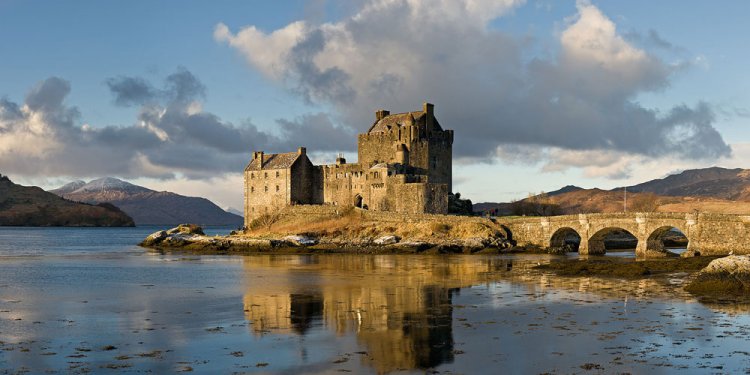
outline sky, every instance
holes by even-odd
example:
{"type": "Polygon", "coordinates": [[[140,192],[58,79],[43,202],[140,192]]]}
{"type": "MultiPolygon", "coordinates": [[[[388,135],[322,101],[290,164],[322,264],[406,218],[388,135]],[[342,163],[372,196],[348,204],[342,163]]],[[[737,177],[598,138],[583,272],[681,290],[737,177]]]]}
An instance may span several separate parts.
{"type": "Polygon", "coordinates": [[[750,23],[743,21],[750,8],[747,1],[487,0],[135,1],[75,1],[0,0],[0,89],[0,172],[18,183],[51,189],[73,180],[114,176],[157,190],[207,197],[223,207],[242,207],[242,170],[254,150],[284,153],[305,145],[315,163],[331,163],[339,151],[356,161],[356,136],[373,124],[375,110],[383,108],[395,113],[420,109],[423,101],[434,103],[436,115],[444,128],[454,129],[454,190],[475,202],[506,201],[568,185],[609,188],[633,184],[693,168],[711,167],[750,168],[750,76],[745,72],[750,53],[742,36],[750,35],[750,23]]]}

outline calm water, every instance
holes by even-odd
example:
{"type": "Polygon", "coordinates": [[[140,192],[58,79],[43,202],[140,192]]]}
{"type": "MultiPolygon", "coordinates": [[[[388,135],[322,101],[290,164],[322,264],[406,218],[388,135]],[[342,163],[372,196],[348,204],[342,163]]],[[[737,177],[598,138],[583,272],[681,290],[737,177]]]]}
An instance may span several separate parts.
{"type": "MultiPolygon", "coordinates": [[[[132,245],[156,228],[102,229],[42,229],[0,228],[0,372],[145,372],[166,373],[184,371],[203,373],[261,372],[266,373],[424,373],[427,369],[439,373],[744,373],[750,372],[750,303],[705,304],[680,291],[681,275],[633,281],[593,278],[561,278],[538,273],[530,267],[554,258],[546,256],[369,256],[338,255],[320,256],[252,256],[242,257],[158,255],[132,245]]],[[[230,228],[215,228],[207,233],[226,233],[230,228]]]]}

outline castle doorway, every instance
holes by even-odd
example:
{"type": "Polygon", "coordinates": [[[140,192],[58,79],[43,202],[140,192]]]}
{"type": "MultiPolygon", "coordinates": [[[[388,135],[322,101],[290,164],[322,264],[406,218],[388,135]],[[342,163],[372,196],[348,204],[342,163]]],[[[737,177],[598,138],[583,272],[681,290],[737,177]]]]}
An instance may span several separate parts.
{"type": "Polygon", "coordinates": [[[360,208],[362,208],[363,199],[358,193],[354,198],[354,206],[360,208]]]}

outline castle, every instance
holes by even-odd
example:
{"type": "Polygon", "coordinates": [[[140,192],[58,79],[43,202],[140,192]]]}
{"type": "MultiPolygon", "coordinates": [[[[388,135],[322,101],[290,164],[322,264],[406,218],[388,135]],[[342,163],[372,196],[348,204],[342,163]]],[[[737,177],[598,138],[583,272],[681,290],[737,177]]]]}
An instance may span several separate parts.
{"type": "Polygon", "coordinates": [[[358,163],[347,163],[343,156],[338,156],[334,165],[315,165],[308,159],[305,147],[300,147],[296,152],[267,154],[262,151],[254,152],[251,160],[244,171],[245,223],[246,227],[255,219],[265,214],[277,211],[287,206],[299,204],[321,204],[343,206],[353,206],[371,210],[410,213],[435,213],[444,214],[448,212],[448,196],[452,186],[452,154],[453,130],[444,130],[434,116],[434,105],[425,102],[421,111],[393,114],[385,110],[376,110],[376,119],[366,134],[358,134],[358,163]]]}

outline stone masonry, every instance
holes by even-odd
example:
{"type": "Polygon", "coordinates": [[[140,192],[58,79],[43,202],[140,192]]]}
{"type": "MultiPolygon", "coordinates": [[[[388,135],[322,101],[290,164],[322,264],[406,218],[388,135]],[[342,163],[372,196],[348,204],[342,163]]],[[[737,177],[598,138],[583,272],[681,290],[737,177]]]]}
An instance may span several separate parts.
{"type": "Polygon", "coordinates": [[[434,105],[425,102],[422,110],[397,114],[384,110],[377,110],[375,121],[367,132],[358,136],[358,163],[347,163],[343,156],[339,156],[334,164],[316,166],[308,159],[305,147],[300,147],[297,152],[274,154],[255,152],[244,172],[245,226],[262,215],[277,212],[286,206],[303,204],[343,206],[354,206],[375,211],[446,214],[448,210],[448,196],[452,186],[452,153],[453,131],[443,129],[434,115],[434,105]]]}
{"type": "Polygon", "coordinates": [[[601,254],[605,253],[604,240],[608,234],[618,230],[626,230],[638,239],[636,255],[640,257],[656,257],[665,255],[661,237],[664,233],[674,228],[680,230],[688,239],[688,250],[695,250],[704,255],[724,255],[732,252],[736,254],[750,254],[750,216],[703,213],[688,214],[682,213],[625,213],[587,214],[541,217],[498,218],[498,222],[505,230],[507,234],[520,245],[532,244],[545,248],[561,247],[565,238],[576,234],[580,239],[579,254],[601,254]]]}

